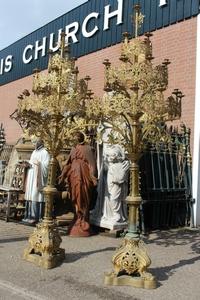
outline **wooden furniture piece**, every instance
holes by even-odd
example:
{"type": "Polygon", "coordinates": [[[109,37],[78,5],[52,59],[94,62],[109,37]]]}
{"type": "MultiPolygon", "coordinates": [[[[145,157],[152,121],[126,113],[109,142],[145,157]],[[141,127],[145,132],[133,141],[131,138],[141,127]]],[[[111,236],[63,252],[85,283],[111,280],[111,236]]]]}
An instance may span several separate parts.
{"type": "Polygon", "coordinates": [[[8,222],[12,213],[14,213],[14,217],[16,217],[20,214],[22,218],[25,208],[24,202],[24,198],[19,196],[24,194],[25,184],[26,175],[28,164],[26,161],[20,161],[16,164],[15,169],[15,171],[11,182],[11,186],[7,186],[1,185],[0,187],[1,201],[1,205],[3,202],[4,206],[3,208],[5,211],[5,220],[8,222]]]}
{"type": "Polygon", "coordinates": [[[6,222],[8,222],[10,217],[11,211],[12,209],[12,211],[14,210],[15,215],[19,209],[22,211],[24,210],[24,208],[23,206],[19,207],[16,206],[18,206],[19,194],[24,192],[22,190],[10,187],[0,186],[0,189],[1,195],[5,201],[5,218],[6,222]]]}

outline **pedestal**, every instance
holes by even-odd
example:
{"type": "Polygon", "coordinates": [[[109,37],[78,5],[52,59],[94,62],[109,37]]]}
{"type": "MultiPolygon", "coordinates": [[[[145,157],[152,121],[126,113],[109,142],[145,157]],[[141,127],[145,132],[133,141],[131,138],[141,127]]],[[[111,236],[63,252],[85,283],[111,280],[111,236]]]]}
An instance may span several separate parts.
{"type": "Polygon", "coordinates": [[[141,288],[152,289],[156,288],[156,281],[154,276],[146,271],[151,263],[151,261],[148,255],[143,242],[140,240],[136,240],[132,238],[127,238],[125,237],[121,246],[116,252],[112,258],[112,262],[114,266],[114,271],[110,273],[106,273],[105,276],[104,283],[107,285],[128,285],[141,288]]]}
{"type": "Polygon", "coordinates": [[[65,258],[65,250],[59,247],[62,240],[59,234],[58,230],[53,222],[49,222],[45,220],[43,222],[38,224],[32,235],[31,235],[29,239],[29,243],[28,247],[24,251],[23,258],[26,260],[46,269],[54,268],[60,264],[65,258]]]}

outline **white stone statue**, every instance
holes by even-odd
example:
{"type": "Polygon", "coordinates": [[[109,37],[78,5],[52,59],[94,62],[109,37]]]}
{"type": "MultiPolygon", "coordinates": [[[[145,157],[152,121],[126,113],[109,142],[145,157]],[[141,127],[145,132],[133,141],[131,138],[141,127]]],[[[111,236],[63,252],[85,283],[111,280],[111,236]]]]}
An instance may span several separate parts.
{"type": "Polygon", "coordinates": [[[101,161],[100,172],[98,186],[98,196],[95,208],[91,211],[90,218],[90,223],[105,228],[112,230],[119,230],[127,227],[127,209],[125,201],[128,191],[128,178],[130,162],[126,158],[124,149],[119,145],[111,145],[107,143],[103,143],[104,146],[100,145],[100,154],[102,151],[102,159],[98,160],[101,161]]]}
{"type": "Polygon", "coordinates": [[[25,215],[23,221],[30,223],[35,223],[39,221],[43,217],[44,203],[44,196],[42,190],[47,183],[48,169],[50,157],[47,151],[44,147],[42,140],[38,138],[35,145],[35,149],[32,153],[29,163],[30,163],[30,168],[28,169],[26,186],[25,189],[25,195],[24,197],[26,201],[25,210],[25,215]]]}

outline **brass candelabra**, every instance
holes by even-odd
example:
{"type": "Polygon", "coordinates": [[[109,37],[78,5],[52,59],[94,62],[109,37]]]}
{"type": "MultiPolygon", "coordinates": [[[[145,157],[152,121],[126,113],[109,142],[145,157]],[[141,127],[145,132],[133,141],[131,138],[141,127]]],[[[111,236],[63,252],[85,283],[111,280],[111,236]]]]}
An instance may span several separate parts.
{"type": "Polygon", "coordinates": [[[38,225],[29,239],[29,244],[24,253],[25,259],[45,268],[53,268],[65,259],[65,250],[60,248],[61,238],[52,218],[53,203],[53,199],[57,191],[55,185],[56,181],[57,157],[61,149],[69,147],[74,138],[74,133],[84,129],[93,124],[87,119],[85,106],[86,102],[91,100],[92,92],[88,88],[89,75],[78,81],[78,69],[75,65],[75,60],[69,57],[69,47],[65,45],[65,34],[61,33],[59,53],[55,54],[50,53],[50,55],[47,73],[42,73],[38,70],[34,70],[34,75],[32,93],[25,89],[19,97],[18,107],[13,116],[23,129],[29,136],[34,135],[42,138],[44,144],[51,156],[48,174],[48,181],[47,185],[43,190],[45,201],[45,210],[43,222],[38,225]]]}
{"type": "Polygon", "coordinates": [[[131,162],[130,173],[130,193],[126,200],[128,207],[128,231],[121,246],[116,252],[112,258],[112,262],[114,266],[114,271],[105,275],[105,284],[116,285],[132,285],[137,287],[150,288],[156,288],[156,281],[154,276],[146,271],[151,262],[144,245],[140,238],[139,227],[139,208],[142,202],[139,185],[139,168],[138,163],[144,149],[148,142],[154,143],[166,140],[170,138],[165,129],[164,125],[166,121],[180,118],[181,112],[181,99],[183,95],[180,91],[176,89],[171,96],[166,99],[164,97],[164,92],[167,88],[168,84],[168,68],[169,60],[165,59],[162,64],[153,67],[152,60],[152,44],[150,40],[151,33],[147,33],[144,39],[138,38],[138,30],[143,20],[139,5],[135,5],[135,38],[130,41],[128,33],[124,33],[124,39],[120,56],[121,64],[119,67],[112,67],[110,61],[107,59],[103,62],[105,66],[105,93],[101,102],[96,98],[88,108],[88,114],[93,118],[97,118],[97,116],[111,125],[113,131],[110,135],[110,143],[121,143],[126,149],[131,162]]]}

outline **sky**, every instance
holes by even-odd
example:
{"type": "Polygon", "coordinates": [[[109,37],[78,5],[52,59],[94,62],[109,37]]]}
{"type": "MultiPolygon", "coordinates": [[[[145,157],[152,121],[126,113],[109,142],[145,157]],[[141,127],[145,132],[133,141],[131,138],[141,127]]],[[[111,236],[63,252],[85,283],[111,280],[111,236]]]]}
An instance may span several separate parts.
{"type": "Polygon", "coordinates": [[[6,47],[28,34],[44,25],[74,8],[87,1],[88,0],[0,0],[0,50],[6,47]]]}

